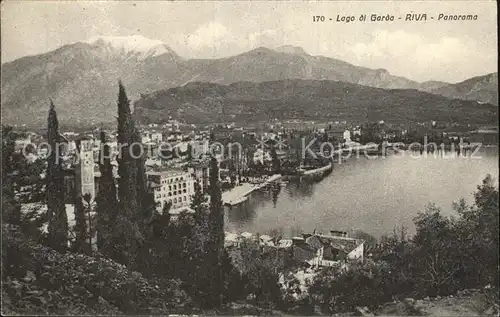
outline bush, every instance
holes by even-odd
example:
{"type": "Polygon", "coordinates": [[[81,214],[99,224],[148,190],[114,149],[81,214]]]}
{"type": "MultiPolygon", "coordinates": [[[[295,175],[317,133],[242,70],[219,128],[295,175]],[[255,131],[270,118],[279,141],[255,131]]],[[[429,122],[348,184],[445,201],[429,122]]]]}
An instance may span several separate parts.
{"type": "Polygon", "coordinates": [[[366,306],[371,309],[375,308],[379,305],[392,299],[392,294],[395,288],[390,277],[391,272],[389,266],[382,261],[378,262],[368,261],[360,266],[352,266],[347,270],[333,267],[321,271],[316,277],[309,290],[314,304],[319,306],[323,312],[334,313],[344,313],[353,311],[356,306],[366,306]]]}

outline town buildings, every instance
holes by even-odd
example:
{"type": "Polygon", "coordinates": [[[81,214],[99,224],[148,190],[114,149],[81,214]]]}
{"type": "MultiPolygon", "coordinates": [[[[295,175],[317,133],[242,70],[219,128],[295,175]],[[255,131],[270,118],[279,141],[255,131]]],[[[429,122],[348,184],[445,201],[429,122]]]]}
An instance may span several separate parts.
{"type": "Polygon", "coordinates": [[[483,145],[497,145],[499,144],[499,140],[498,136],[499,134],[498,127],[481,127],[481,128],[475,131],[471,132],[470,140],[473,142],[481,143],[483,145]]]}

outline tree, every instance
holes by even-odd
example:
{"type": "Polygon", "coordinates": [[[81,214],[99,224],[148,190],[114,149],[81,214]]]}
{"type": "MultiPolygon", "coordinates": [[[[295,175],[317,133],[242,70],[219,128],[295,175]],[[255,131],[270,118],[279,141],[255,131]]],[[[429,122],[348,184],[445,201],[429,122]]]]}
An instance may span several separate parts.
{"type": "Polygon", "coordinates": [[[154,276],[170,278],[175,277],[176,265],[180,264],[172,251],[173,248],[177,247],[178,241],[173,228],[170,213],[171,203],[165,203],[161,213],[156,211],[147,223],[149,231],[147,231],[146,240],[142,249],[143,261],[140,261],[140,270],[147,276],[154,276]]]}
{"type": "Polygon", "coordinates": [[[75,217],[75,224],[74,228],[75,236],[75,240],[72,247],[72,251],[78,253],[90,253],[87,242],[87,236],[88,234],[85,213],[85,208],[81,197],[75,197],[74,207],[75,217]]]}
{"type": "Polygon", "coordinates": [[[219,178],[218,163],[216,158],[212,156],[210,163],[210,167],[209,186],[208,190],[210,197],[209,215],[208,216],[209,240],[207,254],[208,259],[207,264],[211,273],[211,285],[212,291],[206,295],[211,295],[213,299],[206,302],[208,303],[212,302],[220,305],[222,301],[223,287],[224,278],[221,264],[222,263],[224,248],[224,211],[222,203],[222,199],[221,190],[219,184],[219,178]]]}
{"type": "Polygon", "coordinates": [[[106,144],[106,136],[104,131],[100,131],[101,148],[100,155],[99,168],[101,175],[99,179],[99,191],[96,198],[97,228],[97,246],[99,250],[106,254],[111,253],[111,243],[110,239],[113,225],[115,223],[117,215],[117,207],[118,203],[117,199],[116,186],[114,180],[110,156],[110,149],[108,144],[106,144]]]}
{"type": "Polygon", "coordinates": [[[15,142],[16,136],[11,126],[2,126],[2,220],[9,223],[18,224],[21,222],[21,206],[15,199],[15,190],[14,173],[16,172],[15,151],[15,142]]]}
{"type": "Polygon", "coordinates": [[[331,313],[344,313],[354,311],[356,306],[366,306],[372,309],[383,303],[391,300],[392,294],[390,290],[392,287],[390,283],[390,268],[383,262],[376,263],[371,261],[367,261],[361,265],[351,267],[349,270],[344,270],[338,267],[331,267],[320,272],[315,278],[309,290],[313,303],[319,306],[323,312],[331,313]]]}
{"type": "Polygon", "coordinates": [[[45,181],[42,180],[41,175],[46,170],[45,165],[43,160],[39,159],[31,164],[29,164],[24,156],[15,150],[15,141],[19,135],[9,126],[2,126],[2,193],[1,198],[2,216],[2,220],[6,223],[14,224],[19,226],[25,235],[36,241],[41,241],[44,236],[40,228],[47,223],[47,212],[41,212],[42,204],[46,200],[45,181]],[[30,186],[30,192],[28,200],[34,202],[39,202],[38,206],[25,213],[21,213],[21,200],[15,197],[15,192],[21,186],[30,186]]]}
{"type": "Polygon", "coordinates": [[[124,88],[121,82],[119,82],[118,109],[118,135],[117,139],[121,149],[118,158],[119,189],[119,194],[121,209],[126,217],[131,220],[136,220],[138,208],[136,180],[137,180],[137,166],[134,158],[134,154],[131,149],[132,145],[135,141],[136,135],[136,131],[132,116],[130,109],[130,105],[124,88]]]}
{"type": "Polygon", "coordinates": [[[60,136],[58,130],[58,120],[54,105],[51,100],[48,118],[48,143],[50,146],[50,154],[48,159],[47,176],[47,206],[49,223],[48,226],[48,232],[49,244],[58,251],[63,252],[67,249],[68,237],[68,223],[64,199],[64,180],[61,167],[60,148],[60,136]]]}
{"type": "Polygon", "coordinates": [[[93,224],[94,220],[92,215],[93,205],[92,197],[89,193],[85,193],[82,198],[85,203],[85,210],[87,215],[86,217],[88,220],[88,231],[87,235],[88,239],[88,244],[89,252],[92,252],[93,247],[92,246],[92,239],[96,231],[94,226],[93,228],[93,224]]]}
{"type": "Polygon", "coordinates": [[[244,281],[240,287],[243,288],[244,294],[252,294],[260,305],[265,305],[271,308],[276,308],[282,303],[282,296],[278,280],[278,272],[284,269],[284,254],[276,249],[265,250],[259,246],[257,242],[246,240],[241,243],[240,247],[231,251],[231,257],[235,267],[241,274],[240,280],[244,281]]]}
{"type": "Polygon", "coordinates": [[[420,213],[414,220],[416,228],[416,233],[412,240],[415,248],[413,256],[415,260],[418,289],[421,293],[429,295],[446,295],[452,293],[458,289],[455,281],[456,276],[460,269],[460,263],[457,259],[457,251],[460,250],[460,246],[457,242],[453,228],[454,224],[452,220],[441,215],[440,209],[433,205],[429,205],[424,213],[420,213]]]}
{"type": "Polygon", "coordinates": [[[221,191],[219,183],[219,172],[217,159],[215,157],[211,157],[210,166],[209,187],[208,189],[210,197],[210,210],[209,217],[210,229],[213,242],[214,251],[217,255],[217,259],[219,259],[223,248],[224,240],[224,211],[222,203],[222,198],[221,191]]]}
{"type": "Polygon", "coordinates": [[[192,142],[189,142],[187,148],[187,158],[188,162],[192,162],[193,158],[193,147],[191,143],[192,142]]]}
{"type": "Polygon", "coordinates": [[[136,145],[138,136],[132,116],[128,99],[124,88],[121,82],[119,82],[118,107],[118,142],[120,146],[120,152],[117,160],[118,164],[119,184],[118,188],[119,200],[119,209],[121,212],[117,214],[117,221],[114,227],[113,238],[113,252],[116,256],[115,260],[133,267],[138,259],[139,250],[144,239],[143,235],[140,229],[143,219],[143,210],[140,210],[140,206],[139,199],[142,193],[138,193],[145,185],[142,175],[138,177],[140,164],[136,159],[139,149],[136,145]]]}
{"type": "Polygon", "coordinates": [[[494,184],[491,175],[487,175],[474,194],[475,200],[474,206],[468,206],[463,200],[453,206],[460,216],[455,227],[457,239],[461,246],[460,252],[462,267],[462,275],[465,277],[463,282],[467,283],[466,287],[484,286],[488,284],[494,285],[498,285],[498,260],[497,251],[499,247],[499,232],[498,189],[494,184]]]}

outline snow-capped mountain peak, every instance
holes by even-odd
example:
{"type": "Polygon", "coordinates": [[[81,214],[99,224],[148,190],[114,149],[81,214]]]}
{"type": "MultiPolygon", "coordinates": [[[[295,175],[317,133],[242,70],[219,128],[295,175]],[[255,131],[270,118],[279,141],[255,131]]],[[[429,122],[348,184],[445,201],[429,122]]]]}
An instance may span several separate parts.
{"type": "Polygon", "coordinates": [[[148,57],[159,56],[167,53],[171,53],[171,51],[167,45],[161,41],[149,39],[141,35],[134,35],[132,36],[98,36],[90,38],[87,42],[88,44],[102,46],[119,52],[123,54],[130,54],[137,55],[138,57],[143,59],[148,57]]]}

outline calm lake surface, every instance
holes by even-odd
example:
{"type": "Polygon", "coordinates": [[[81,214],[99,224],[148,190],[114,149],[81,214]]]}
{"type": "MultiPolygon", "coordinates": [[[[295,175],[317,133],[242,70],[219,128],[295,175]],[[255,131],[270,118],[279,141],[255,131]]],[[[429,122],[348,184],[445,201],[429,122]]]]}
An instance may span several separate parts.
{"type": "Polygon", "coordinates": [[[291,182],[287,185],[267,192],[254,192],[243,205],[231,208],[226,207],[226,230],[234,232],[246,231],[263,234],[275,229],[282,231],[285,236],[290,236],[301,230],[308,232],[315,230],[326,232],[330,230],[361,230],[376,237],[392,232],[394,227],[407,226],[410,234],[414,233],[413,218],[430,203],[440,206],[445,215],[453,215],[452,202],[464,197],[469,203],[473,201],[472,194],[487,174],[491,174],[498,185],[498,148],[486,148],[471,158],[470,154],[466,157],[453,157],[453,153],[445,153],[445,156],[430,154],[426,157],[419,153],[403,152],[383,158],[369,159],[363,157],[350,159],[335,166],[331,174],[319,182],[291,182]]]}

